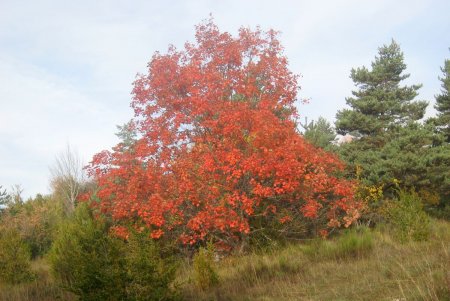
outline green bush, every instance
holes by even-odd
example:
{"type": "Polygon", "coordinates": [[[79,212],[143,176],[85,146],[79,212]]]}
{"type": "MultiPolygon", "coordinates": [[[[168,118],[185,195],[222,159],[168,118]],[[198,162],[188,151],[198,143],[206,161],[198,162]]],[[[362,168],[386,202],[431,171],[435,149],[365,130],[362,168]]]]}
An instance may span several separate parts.
{"type": "Polygon", "coordinates": [[[214,261],[214,249],[212,243],[208,243],[206,248],[201,247],[195,255],[193,259],[194,275],[194,280],[196,284],[200,289],[205,290],[218,284],[219,280],[218,275],[215,268],[214,261]]]}
{"type": "Polygon", "coordinates": [[[56,278],[60,280],[63,287],[79,296],[81,300],[173,300],[175,296],[170,286],[174,278],[175,269],[173,264],[161,258],[157,244],[144,234],[131,233],[129,241],[125,242],[108,234],[109,228],[106,222],[99,217],[93,219],[92,212],[85,204],[81,204],[76,209],[73,216],[65,223],[61,227],[53,245],[50,255],[50,261],[56,278]]]}
{"type": "Polygon", "coordinates": [[[29,198],[26,202],[15,204],[13,207],[5,209],[0,220],[0,232],[8,231],[12,229],[18,232],[21,238],[29,247],[33,259],[44,255],[50,250],[51,246],[57,226],[64,218],[61,206],[61,203],[49,196],[43,196],[38,194],[34,199],[29,198]]]}
{"type": "Polygon", "coordinates": [[[107,235],[107,228],[105,222],[99,219],[97,220],[92,217],[92,213],[86,205],[82,204],[77,209],[72,217],[61,225],[50,254],[50,262],[57,279],[59,279],[63,287],[79,296],[81,300],[122,300],[125,293],[125,272],[122,268],[124,260],[121,255],[121,251],[122,245],[120,241],[107,235]]]}
{"type": "Polygon", "coordinates": [[[45,255],[50,249],[58,224],[64,219],[62,203],[49,196],[38,195],[33,199],[31,199],[24,203],[24,210],[16,216],[16,224],[19,228],[23,239],[29,245],[33,259],[45,255]]]}
{"type": "Polygon", "coordinates": [[[436,206],[429,206],[426,208],[423,209],[431,216],[436,218],[445,220],[450,221],[450,200],[448,200],[447,203],[442,203],[436,206]]]}
{"type": "Polygon", "coordinates": [[[35,277],[30,268],[30,262],[31,254],[29,248],[22,240],[19,233],[10,228],[8,231],[0,233],[0,281],[5,283],[16,284],[32,280],[35,277]]]}
{"type": "Polygon", "coordinates": [[[125,259],[126,261],[127,279],[126,290],[128,300],[144,301],[159,300],[172,300],[177,298],[176,293],[171,288],[171,284],[174,280],[176,268],[176,263],[169,258],[162,258],[159,246],[154,240],[152,240],[146,232],[140,233],[131,232],[126,249],[125,259]]]}
{"type": "Polygon", "coordinates": [[[418,241],[427,240],[430,235],[430,219],[423,209],[423,205],[421,200],[417,193],[413,191],[408,192],[401,190],[398,193],[398,198],[397,202],[392,202],[387,211],[388,219],[389,224],[392,226],[393,234],[399,241],[404,242],[411,240],[418,241]]]}

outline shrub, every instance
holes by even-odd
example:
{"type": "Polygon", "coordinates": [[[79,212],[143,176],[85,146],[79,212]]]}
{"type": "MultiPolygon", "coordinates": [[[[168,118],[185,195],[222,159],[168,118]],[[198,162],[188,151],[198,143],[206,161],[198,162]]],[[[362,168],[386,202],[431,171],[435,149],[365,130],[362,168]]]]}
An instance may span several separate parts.
{"type": "Polygon", "coordinates": [[[72,218],[62,225],[51,251],[50,260],[53,270],[63,287],[79,296],[81,300],[136,300],[140,301],[147,300],[171,300],[175,298],[170,286],[174,278],[175,266],[161,257],[157,243],[151,240],[146,233],[139,234],[132,232],[127,242],[108,234],[110,229],[104,219],[100,217],[94,218],[91,211],[86,204],[81,204],[76,209],[72,218]]]}
{"type": "Polygon", "coordinates": [[[27,201],[24,206],[29,206],[23,213],[18,216],[16,220],[19,220],[21,234],[25,241],[30,247],[32,258],[34,258],[45,255],[50,250],[58,225],[63,219],[62,203],[50,197],[43,197],[38,195],[31,201],[27,201]]]}
{"type": "Polygon", "coordinates": [[[206,248],[201,247],[198,252],[194,257],[193,261],[194,273],[194,280],[196,284],[200,289],[204,290],[214,286],[218,284],[219,280],[214,264],[214,249],[212,243],[208,243],[206,248]]]}
{"type": "Polygon", "coordinates": [[[430,220],[427,214],[424,212],[422,202],[417,193],[413,191],[408,192],[403,190],[398,191],[398,198],[397,202],[391,202],[387,210],[388,221],[392,228],[394,235],[399,241],[404,242],[411,240],[420,241],[429,239],[430,233],[430,220]]]}
{"type": "Polygon", "coordinates": [[[51,246],[57,226],[63,218],[61,203],[48,196],[43,196],[38,194],[34,199],[30,199],[24,203],[5,210],[0,221],[0,231],[9,231],[11,228],[18,232],[22,240],[26,243],[30,250],[33,259],[45,255],[49,250],[51,246]]]}
{"type": "Polygon", "coordinates": [[[424,208],[429,215],[434,217],[436,218],[443,219],[449,221],[450,221],[450,199],[446,201],[448,203],[445,203],[443,202],[438,205],[434,206],[431,206],[427,208],[424,208]]]}
{"type": "Polygon", "coordinates": [[[100,220],[96,220],[92,217],[92,213],[86,204],[78,206],[73,216],[66,222],[62,224],[53,245],[50,256],[50,261],[54,272],[64,288],[80,296],[81,300],[122,300],[125,294],[125,272],[122,268],[123,266],[121,252],[122,245],[120,241],[107,235],[107,228],[104,221],[100,220]]]}
{"type": "Polygon", "coordinates": [[[0,281],[7,283],[15,284],[32,280],[35,277],[30,268],[30,262],[31,254],[29,248],[22,240],[19,233],[11,229],[7,231],[0,233],[0,281]]]}
{"type": "Polygon", "coordinates": [[[158,244],[154,240],[150,238],[148,232],[139,233],[131,232],[126,249],[126,260],[127,280],[126,289],[128,300],[144,301],[149,300],[171,300],[176,299],[176,295],[171,286],[175,276],[176,266],[175,262],[169,258],[162,258],[158,244]]]}

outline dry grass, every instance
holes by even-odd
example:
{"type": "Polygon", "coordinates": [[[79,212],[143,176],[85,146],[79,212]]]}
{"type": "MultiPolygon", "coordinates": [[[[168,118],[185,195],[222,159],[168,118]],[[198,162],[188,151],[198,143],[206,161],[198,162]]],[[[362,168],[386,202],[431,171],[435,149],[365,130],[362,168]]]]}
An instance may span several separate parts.
{"type": "MultiPolygon", "coordinates": [[[[372,232],[373,244],[362,244],[358,252],[348,244],[349,237],[338,238],[331,242],[307,244],[296,244],[266,253],[227,258],[218,263],[218,272],[221,283],[216,287],[206,291],[199,290],[192,283],[192,269],[188,266],[183,269],[184,273],[179,278],[182,285],[182,292],[187,300],[391,300],[450,300],[450,223],[435,221],[433,225],[433,235],[428,242],[411,242],[403,244],[393,241],[390,235],[378,231],[372,232]]],[[[364,234],[361,239],[368,239],[364,234]]]]}
{"type": "Polygon", "coordinates": [[[72,294],[65,292],[55,284],[50,274],[49,267],[47,263],[44,260],[40,259],[32,262],[32,268],[36,275],[36,279],[28,283],[24,283],[19,285],[14,285],[0,284],[0,301],[47,301],[62,300],[66,301],[77,300],[72,294]]]}

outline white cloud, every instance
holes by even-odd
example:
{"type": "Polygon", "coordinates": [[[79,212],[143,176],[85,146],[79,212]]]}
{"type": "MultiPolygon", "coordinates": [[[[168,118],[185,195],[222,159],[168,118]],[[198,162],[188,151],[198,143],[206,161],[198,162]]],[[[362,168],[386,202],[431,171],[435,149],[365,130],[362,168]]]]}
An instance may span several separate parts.
{"type": "Polygon", "coordinates": [[[370,64],[379,46],[394,37],[401,43],[411,74],[411,83],[424,82],[422,98],[430,99],[439,87],[439,67],[448,55],[450,23],[446,12],[450,11],[449,1],[390,1],[386,0],[376,1],[347,0],[343,1],[255,1],[214,1],[210,0],[184,1],[38,1],[2,0],[0,4],[0,140],[0,185],[23,184],[27,196],[47,190],[48,166],[52,164],[54,156],[69,143],[77,147],[87,162],[95,152],[112,146],[115,142],[115,125],[123,123],[133,116],[129,106],[131,86],[137,72],[145,72],[147,63],[155,51],[165,51],[170,42],[179,47],[194,37],[194,26],[212,14],[220,28],[235,33],[239,27],[261,25],[262,29],[273,28],[282,32],[281,38],[294,73],[302,73],[300,97],[311,98],[311,104],[300,107],[300,112],[312,119],[321,115],[331,120],[345,104],[345,97],[350,95],[353,84],[349,78],[351,68],[370,64]]]}
{"type": "Polygon", "coordinates": [[[52,164],[54,156],[59,150],[64,149],[66,143],[77,145],[82,155],[88,158],[101,149],[113,145],[115,139],[113,134],[115,130],[114,125],[124,120],[127,115],[125,104],[122,108],[109,107],[95,101],[88,95],[81,93],[77,89],[37,68],[12,60],[6,60],[3,56],[0,60],[0,77],[3,81],[0,87],[1,103],[0,118],[1,122],[0,131],[0,136],[3,146],[0,150],[0,181],[1,185],[8,186],[18,183],[24,184],[25,192],[33,194],[46,187],[48,166],[52,164]]]}

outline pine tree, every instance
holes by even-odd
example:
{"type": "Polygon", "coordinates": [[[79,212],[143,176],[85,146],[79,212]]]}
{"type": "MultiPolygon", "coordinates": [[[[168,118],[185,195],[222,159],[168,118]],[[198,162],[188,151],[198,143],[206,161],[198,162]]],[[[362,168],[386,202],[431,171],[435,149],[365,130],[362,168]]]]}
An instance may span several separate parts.
{"type": "Polygon", "coordinates": [[[0,187],[0,211],[7,206],[10,201],[11,196],[7,193],[6,189],[3,188],[1,184],[0,187]]]}
{"type": "Polygon", "coordinates": [[[305,130],[303,134],[306,140],[307,140],[316,146],[326,149],[330,149],[333,145],[331,143],[335,136],[334,130],[329,122],[323,117],[319,117],[316,122],[312,121],[309,123],[305,123],[304,128],[305,130]]]}
{"type": "Polygon", "coordinates": [[[372,69],[370,70],[364,67],[351,70],[351,77],[358,89],[352,92],[353,96],[346,99],[347,103],[352,109],[345,109],[337,113],[336,129],[338,133],[345,134],[353,131],[357,131],[363,135],[373,137],[379,137],[385,133],[399,126],[405,125],[409,122],[421,119],[424,115],[428,103],[424,101],[412,101],[418,94],[421,85],[404,86],[400,86],[401,82],[410,76],[404,73],[406,66],[403,55],[398,44],[393,39],[391,44],[379,48],[378,55],[372,63],[372,69]]]}
{"type": "Polygon", "coordinates": [[[421,85],[401,86],[401,82],[410,76],[405,73],[406,67],[403,54],[398,44],[393,40],[390,45],[385,45],[380,48],[371,69],[364,67],[351,70],[351,77],[358,89],[352,92],[353,96],[346,99],[349,109],[345,109],[337,113],[336,128],[337,132],[341,134],[352,132],[359,132],[362,137],[358,140],[340,147],[338,151],[341,156],[348,164],[349,173],[355,175],[358,166],[358,175],[363,183],[367,185],[384,185],[386,190],[399,180],[400,186],[421,188],[428,185],[429,181],[424,177],[427,165],[423,156],[429,152],[428,147],[432,142],[432,131],[416,122],[423,117],[427,106],[427,102],[413,100],[417,95],[421,85]]]}
{"type": "Polygon", "coordinates": [[[440,197],[440,201],[437,207],[430,209],[435,209],[434,213],[441,217],[450,218],[450,169],[447,167],[450,166],[450,59],[447,59],[441,69],[443,73],[443,77],[438,78],[442,81],[442,87],[441,94],[435,96],[436,101],[435,108],[438,112],[436,117],[430,118],[427,122],[430,126],[434,127],[434,134],[433,145],[427,158],[427,176],[430,180],[431,186],[440,197]]]}
{"type": "Polygon", "coordinates": [[[441,69],[444,75],[440,80],[442,81],[442,88],[441,93],[435,97],[436,101],[435,108],[438,112],[436,119],[436,124],[439,128],[439,130],[445,137],[446,141],[450,143],[450,58],[445,61],[444,67],[441,69]]]}

